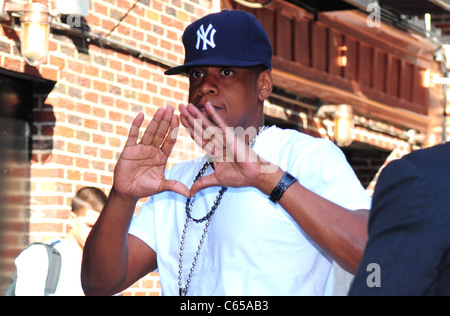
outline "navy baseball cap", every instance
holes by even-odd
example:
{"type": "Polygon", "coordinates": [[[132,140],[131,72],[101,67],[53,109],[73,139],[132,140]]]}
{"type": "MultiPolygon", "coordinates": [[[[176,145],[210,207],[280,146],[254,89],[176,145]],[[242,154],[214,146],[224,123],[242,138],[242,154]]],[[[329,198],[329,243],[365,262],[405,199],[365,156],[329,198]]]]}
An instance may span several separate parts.
{"type": "Polygon", "coordinates": [[[260,23],[253,15],[243,11],[233,10],[225,10],[221,12],[208,15],[195,22],[186,28],[183,37],[183,42],[185,49],[185,64],[165,71],[165,75],[174,75],[187,72],[189,68],[201,66],[205,66],[218,67],[222,66],[237,67],[250,67],[264,65],[269,69],[272,69],[272,54],[273,52],[269,37],[260,23]]]}

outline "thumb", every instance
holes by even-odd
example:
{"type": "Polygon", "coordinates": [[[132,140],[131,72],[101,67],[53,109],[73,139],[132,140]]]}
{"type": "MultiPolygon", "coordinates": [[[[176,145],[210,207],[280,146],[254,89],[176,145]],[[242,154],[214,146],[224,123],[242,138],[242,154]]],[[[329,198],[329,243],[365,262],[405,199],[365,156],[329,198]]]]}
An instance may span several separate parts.
{"type": "Polygon", "coordinates": [[[190,191],[183,183],[173,180],[166,180],[162,188],[161,192],[170,191],[180,194],[188,198],[192,195],[190,195],[190,191]]]}
{"type": "Polygon", "coordinates": [[[220,186],[216,177],[214,173],[212,174],[204,177],[196,181],[193,185],[190,191],[190,195],[193,196],[202,190],[209,187],[220,186]]]}

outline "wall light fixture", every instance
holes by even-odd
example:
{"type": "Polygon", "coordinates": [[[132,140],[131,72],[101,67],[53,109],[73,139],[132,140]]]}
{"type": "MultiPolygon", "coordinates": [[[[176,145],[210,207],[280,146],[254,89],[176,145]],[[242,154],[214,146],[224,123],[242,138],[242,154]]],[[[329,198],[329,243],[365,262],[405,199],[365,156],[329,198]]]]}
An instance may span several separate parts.
{"type": "Polygon", "coordinates": [[[21,36],[21,52],[24,59],[27,63],[34,67],[46,62],[49,46],[50,27],[51,19],[47,6],[40,3],[20,3],[4,0],[0,0],[0,21],[10,21],[12,18],[12,14],[15,13],[19,15],[22,29],[21,36]]]}

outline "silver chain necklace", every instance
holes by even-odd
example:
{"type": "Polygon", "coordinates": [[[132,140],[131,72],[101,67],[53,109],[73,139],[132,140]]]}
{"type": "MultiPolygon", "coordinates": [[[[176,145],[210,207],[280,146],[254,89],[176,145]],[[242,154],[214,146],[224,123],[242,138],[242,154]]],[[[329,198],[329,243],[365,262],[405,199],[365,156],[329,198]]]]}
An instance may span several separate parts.
{"type": "MultiPolygon", "coordinates": [[[[205,216],[201,219],[194,219],[191,215],[195,201],[195,196],[187,199],[186,206],[185,208],[187,217],[184,226],[180,248],[179,259],[179,277],[178,275],[179,295],[182,296],[186,296],[196,264],[210,224],[211,219],[219,204],[224,194],[228,188],[222,187],[217,196],[213,206],[211,207],[211,211],[205,216]],[[191,220],[198,224],[202,223],[206,221],[204,230],[202,235],[196,252],[194,258],[190,271],[187,278],[185,287],[182,286],[182,278],[183,258],[183,254],[186,234],[189,223],[191,220]]],[[[194,181],[197,181],[203,176],[207,169],[212,163],[207,161],[202,168],[194,181]]]]}
{"type": "MultiPolygon", "coordinates": [[[[194,270],[208,231],[212,217],[217,209],[224,195],[228,188],[222,187],[218,194],[210,212],[200,219],[194,219],[191,215],[195,201],[195,196],[187,199],[185,208],[187,217],[185,222],[180,245],[178,278],[179,292],[179,296],[186,296],[188,291],[191,280],[194,270]],[[183,254],[187,229],[191,220],[198,224],[206,222],[195,256],[186,281],[186,285],[183,287],[182,278],[183,280],[183,254]]],[[[214,166],[212,162],[207,161],[201,169],[195,179],[194,183],[204,176],[204,174],[210,165],[214,166]]],[[[267,126],[263,126],[253,140],[248,144],[252,149],[258,137],[262,132],[268,128],[267,126]]]]}

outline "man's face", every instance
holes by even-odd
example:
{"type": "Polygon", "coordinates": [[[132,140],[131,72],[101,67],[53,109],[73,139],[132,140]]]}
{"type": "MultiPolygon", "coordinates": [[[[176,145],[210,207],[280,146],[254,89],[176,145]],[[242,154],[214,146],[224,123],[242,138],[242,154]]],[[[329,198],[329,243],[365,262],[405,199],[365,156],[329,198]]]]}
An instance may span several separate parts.
{"type": "Polygon", "coordinates": [[[190,86],[189,95],[189,102],[196,106],[203,114],[207,115],[204,107],[207,101],[212,103],[218,113],[230,127],[243,127],[244,129],[253,126],[257,128],[261,126],[263,117],[263,104],[264,98],[261,97],[261,89],[259,72],[252,68],[207,67],[198,67],[189,69],[190,86]]]}
{"type": "Polygon", "coordinates": [[[100,213],[97,211],[90,209],[86,209],[84,213],[83,210],[80,215],[75,217],[74,224],[72,228],[72,234],[77,242],[81,248],[84,248],[85,243],[94,225],[97,221],[99,217],[100,213]]]}

